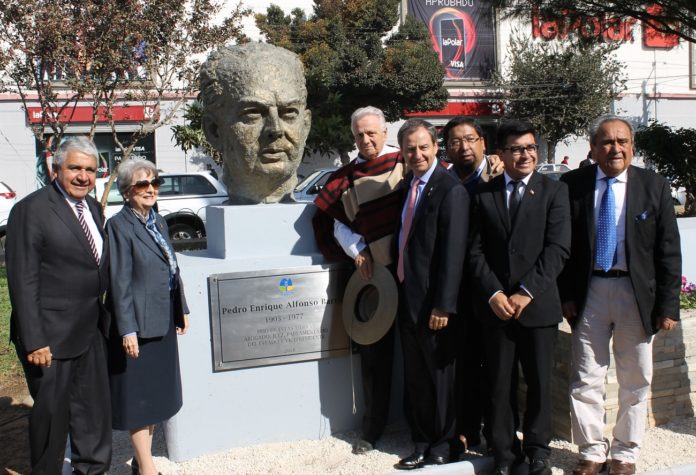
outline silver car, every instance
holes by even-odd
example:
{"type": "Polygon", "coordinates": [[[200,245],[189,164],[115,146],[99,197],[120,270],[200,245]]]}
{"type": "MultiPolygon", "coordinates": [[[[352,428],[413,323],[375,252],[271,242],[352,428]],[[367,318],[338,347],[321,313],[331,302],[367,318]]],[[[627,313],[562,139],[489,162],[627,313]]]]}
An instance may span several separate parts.
{"type": "Polygon", "coordinates": [[[332,173],[338,169],[335,167],[317,169],[312,172],[297,185],[294,190],[294,197],[297,202],[313,202],[316,196],[326,183],[332,173]]]}

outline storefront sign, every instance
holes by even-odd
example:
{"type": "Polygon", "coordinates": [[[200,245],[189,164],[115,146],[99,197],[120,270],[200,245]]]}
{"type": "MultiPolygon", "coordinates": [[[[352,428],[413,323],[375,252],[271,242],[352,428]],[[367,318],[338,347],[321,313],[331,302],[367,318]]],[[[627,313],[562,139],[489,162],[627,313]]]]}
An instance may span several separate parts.
{"type": "MultiPolygon", "coordinates": [[[[67,107],[61,110],[51,109],[47,111],[47,118],[46,122],[50,122],[54,121],[62,123],[92,123],[93,111],[92,107],[86,106],[77,106],[75,107],[67,107]]],[[[155,106],[113,106],[111,113],[114,122],[143,122],[151,120],[157,113],[155,106]]],[[[29,123],[33,124],[42,123],[43,111],[41,107],[27,107],[27,114],[29,123]]],[[[99,107],[97,114],[97,122],[101,123],[109,121],[108,111],[106,107],[99,107]]]]}

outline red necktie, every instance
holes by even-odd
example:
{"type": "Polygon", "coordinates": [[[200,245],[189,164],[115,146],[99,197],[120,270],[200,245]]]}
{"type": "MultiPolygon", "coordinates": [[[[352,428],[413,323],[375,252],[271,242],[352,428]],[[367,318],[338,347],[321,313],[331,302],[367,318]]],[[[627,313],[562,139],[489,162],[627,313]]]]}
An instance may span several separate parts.
{"type": "Polygon", "coordinates": [[[412,181],[406,210],[400,235],[399,250],[397,269],[397,275],[400,282],[404,282],[404,267],[403,256],[406,243],[414,215],[417,195],[417,188],[420,183],[420,179],[414,177],[413,181],[412,181]]]}

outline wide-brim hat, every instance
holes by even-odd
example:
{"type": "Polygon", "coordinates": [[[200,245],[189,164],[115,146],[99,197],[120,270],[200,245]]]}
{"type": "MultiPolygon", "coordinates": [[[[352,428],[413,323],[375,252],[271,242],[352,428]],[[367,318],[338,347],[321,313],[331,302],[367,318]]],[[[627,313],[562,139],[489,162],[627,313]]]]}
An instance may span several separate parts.
{"type": "Polygon", "coordinates": [[[390,329],[394,321],[398,306],[398,293],[396,281],[390,271],[384,266],[374,263],[372,276],[371,280],[364,280],[357,269],[347,283],[343,299],[342,312],[343,321],[346,331],[352,340],[363,345],[368,345],[379,341],[390,329]]]}

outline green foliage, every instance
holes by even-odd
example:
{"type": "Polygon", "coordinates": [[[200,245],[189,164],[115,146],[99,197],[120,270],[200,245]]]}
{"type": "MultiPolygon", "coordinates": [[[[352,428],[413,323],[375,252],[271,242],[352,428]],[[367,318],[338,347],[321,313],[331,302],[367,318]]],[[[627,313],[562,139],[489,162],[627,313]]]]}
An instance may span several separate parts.
{"type": "Polygon", "coordinates": [[[663,0],[646,2],[645,0],[609,0],[605,1],[589,0],[493,0],[493,6],[501,7],[505,18],[511,17],[528,20],[533,9],[539,9],[543,14],[548,12],[553,16],[558,16],[559,12],[570,19],[571,23],[578,17],[629,17],[651,24],[659,31],[670,34],[676,34],[687,41],[696,43],[696,3],[692,0],[663,0]],[[659,9],[645,9],[650,5],[658,5],[659,9]]]}
{"type": "Polygon", "coordinates": [[[689,215],[696,214],[696,204],[694,200],[696,189],[696,129],[688,128],[680,128],[675,130],[664,124],[655,122],[646,127],[639,129],[636,133],[635,141],[636,147],[641,153],[646,161],[654,165],[658,173],[670,179],[675,187],[684,187],[686,191],[686,198],[685,213],[689,215]]]}
{"type": "Polygon", "coordinates": [[[624,88],[623,65],[613,57],[616,45],[586,43],[570,39],[560,42],[534,41],[526,37],[513,32],[507,49],[510,62],[504,73],[495,72],[490,83],[503,92],[506,116],[530,121],[548,142],[548,160],[552,162],[556,144],[569,136],[583,134],[593,119],[607,112],[610,104],[624,88]]]}
{"type": "Polygon", "coordinates": [[[443,108],[447,99],[447,92],[443,85],[445,72],[431,46],[426,27],[409,16],[396,33],[391,33],[398,21],[400,0],[315,0],[313,15],[308,19],[299,8],[287,15],[276,5],[269,6],[265,15],[256,15],[256,24],[270,43],[296,52],[305,64],[308,92],[308,107],[313,111],[312,128],[307,143],[308,148],[323,153],[334,150],[344,154],[355,146],[350,128],[350,115],[356,108],[369,105],[381,108],[391,122],[400,118],[406,110],[419,111],[443,108]]]}
{"type": "Polygon", "coordinates": [[[14,347],[9,341],[10,318],[11,310],[8,289],[6,271],[4,266],[0,268],[0,380],[7,381],[22,374],[22,370],[21,365],[18,361],[14,347]]]}
{"type": "Polygon", "coordinates": [[[173,134],[172,139],[175,141],[175,145],[181,148],[186,153],[195,148],[199,149],[203,153],[213,158],[217,163],[221,163],[221,156],[219,152],[211,146],[205,137],[202,127],[203,106],[198,100],[185,106],[183,115],[184,121],[184,125],[176,125],[171,127],[173,134]]]}

